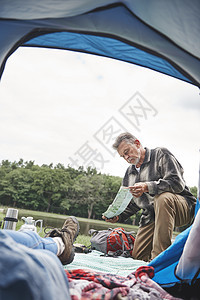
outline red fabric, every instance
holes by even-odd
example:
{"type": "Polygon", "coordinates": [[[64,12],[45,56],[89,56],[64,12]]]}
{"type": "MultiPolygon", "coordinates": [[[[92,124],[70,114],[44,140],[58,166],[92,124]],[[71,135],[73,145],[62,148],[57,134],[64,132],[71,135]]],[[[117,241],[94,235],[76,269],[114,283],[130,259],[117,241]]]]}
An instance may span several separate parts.
{"type": "Polygon", "coordinates": [[[128,299],[139,299],[143,300],[147,299],[151,299],[151,295],[156,300],[168,299],[171,300],[176,300],[179,298],[175,298],[169,294],[151,279],[154,275],[154,271],[153,267],[147,266],[143,266],[138,268],[135,272],[130,274],[126,277],[116,275],[97,272],[91,270],[79,269],[69,271],[65,270],[67,276],[69,281],[69,285],[70,295],[72,300],[115,300],[119,294],[123,297],[128,297],[128,299]],[[144,275],[144,278],[140,278],[144,275]]]}
{"type": "Polygon", "coordinates": [[[89,270],[81,269],[74,269],[76,270],[71,270],[69,271],[65,270],[67,276],[70,282],[70,279],[81,279],[91,281],[95,281],[93,282],[99,283],[106,287],[111,288],[119,286],[123,286],[123,281],[124,283],[125,279],[123,276],[109,274],[103,273],[94,272],[89,270]]]}
{"type": "Polygon", "coordinates": [[[138,268],[135,273],[136,278],[141,278],[141,276],[146,275],[148,275],[149,278],[153,278],[154,276],[154,268],[150,266],[142,266],[138,268]]]}
{"type": "MultiPolygon", "coordinates": [[[[81,292],[81,300],[88,300],[92,299],[99,300],[107,300],[116,299],[117,294],[121,294],[123,296],[127,296],[130,290],[130,288],[123,283],[128,279],[121,276],[103,273],[90,271],[90,270],[77,269],[69,271],[65,270],[67,276],[68,276],[69,283],[71,286],[71,282],[78,280],[78,281],[82,281],[86,280],[91,283],[87,284],[89,285],[84,286],[84,282],[81,292]]],[[[71,299],[76,300],[80,299],[74,292],[70,288],[71,299]]],[[[79,292],[80,288],[81,284],[79,284],[79,292]]],[[[76,284],[75,287],[76,290],[76,284]]]]}

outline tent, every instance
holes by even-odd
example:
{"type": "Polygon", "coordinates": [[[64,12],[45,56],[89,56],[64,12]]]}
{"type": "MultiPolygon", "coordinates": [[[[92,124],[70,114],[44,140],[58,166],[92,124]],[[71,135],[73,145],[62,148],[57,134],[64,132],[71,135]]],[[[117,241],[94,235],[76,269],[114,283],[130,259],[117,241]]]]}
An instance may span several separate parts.
{"type": "MultiPolygon", "coordinates": [[[[187,82],[196,86],[200,87],[200,41],[199,37],[200,27],[200,0],[124,0],[120,1],[106,0],[56,0],[0,0],[0,77],[2,76],[7,60],[18,47],[38,47],[64,49],[93,54],[111,58],[131,63],[151,69],[187,82]]],[[[191,227],[185,234],[182,240],[183,248],[191,227]]],[[[173,263],[177,264],[181,254],[180,252],[173,263]]],[[[152,263],[156,268],[156,262],[152,263]]]]}
{"type": "Polygon", "coordinates": [[[140,65],[174,77],[196,85],[200,87],[200,42],[198,38],[200,30],[200,2],[196,0],[171,0],[167,1],[163,0],[134,0],[115,1],[95,0],[82,0],[72,1],[60,0],[56,1],[50,0],[1,0],[0,5],[0,75],[1,77],[8,57],[20,46],[65,49],[104,56],[140,65]]]}

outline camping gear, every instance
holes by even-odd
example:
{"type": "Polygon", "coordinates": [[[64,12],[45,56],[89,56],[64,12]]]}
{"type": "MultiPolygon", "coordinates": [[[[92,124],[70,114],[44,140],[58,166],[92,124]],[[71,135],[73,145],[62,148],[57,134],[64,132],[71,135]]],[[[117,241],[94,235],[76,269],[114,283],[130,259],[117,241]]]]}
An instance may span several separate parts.
{"type": "Polygon", "coordinates": [[[10,208],[7,209],[6,217],[4,219],[3,229],[7,229],[14,230],[16,229],[16,224],[18,221],[18,209],[10,208]]]}
{"type": "Polygon", "coordinates": [[[43,220],[38,220],[36,221],[32,218],[34,217],[23,217],[21,218],[25,223],[21,226],[19,231],[26,230],[31,230],[37,232],[37,224],[40,223],[40,229],[38,233],[41,233],[42,232],[43,220]]]}
{"type": "Polygon", "coordinates": [[[92,237],[90,241],[91,243],[91,249],[99,251],[109,255],[115,256],[122,255],[126,257],[130,257],[132,251],[135,238],[133,235],[134,232],[127,232],[121,227],[117,228],[113,228],[115,229],[109,228],[108,230],[104,230],[98,231],[99,230],[90,229],[88,233],[93,236],[92,237]]]}

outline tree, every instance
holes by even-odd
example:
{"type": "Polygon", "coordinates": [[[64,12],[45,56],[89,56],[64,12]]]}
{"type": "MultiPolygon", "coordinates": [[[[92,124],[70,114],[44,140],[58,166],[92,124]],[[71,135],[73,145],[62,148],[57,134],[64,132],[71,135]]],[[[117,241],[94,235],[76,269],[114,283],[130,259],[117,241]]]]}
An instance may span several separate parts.
{"type": "Polygon", "coordinates": [[[73,203],[70,208],[70,212],[83,217],[101,219],[103,212],[107,209],[108,205],[112,203],[121,184],[121,178],[98,173],[96,169],[88,168],[86,172],[80,173],[78,177],[74,179],[73,190],[71,196],[71,203],[73,203]]]}
{"type": "Polygon", "coordinates": [[[198,187],[194,186],[190,188],[191,193],[193,194],[196,199],[197,197],[197,188],[198,187]]]}
{"type": "Polygon", "coordinates": [[[68,198],[68,190],[71,184],[71,181],[69,175],[65,170],[61,169],[52,169],[48,166],[44,166],[39,168],[34,173],[34,180],[32,188],[33,191],[37,196],[40,200],[40,204],[39,206],[41,210],[50,211],[55,212],[62,212],[62,208],[61,203],[65,203],[63,210],[70,206],[68,198]]]}
{"type": "Polygon", "coordinates": [[[94,174],[90,173],[90,174],[84,175],[80,174],[76,179],[74,182],[73,187],[73,191],[74,193],[72,201],[73,201],[73,205],[75,204],[79,209],[84,215],[84,209],[86,213],[86,209],[87,211],[87,217],[90,219],[92,215],[93,211],[94,205],[102,200],[101,193],[102,190],[104,186],[103,178],[102,175],[98,174],[94,174]]]}
{"type": "Polygon", "coordinates": [[[3,180],[1,180],[1,187],[0,198],[2,203],[6,205],[11,205],[14,207],[22,207],[27,200],[29,201],[29,193],[32,180],[31,172],[28,170],[17,168],[15,170],[15,168],[5,175],[3,180]]]}
{"type": "Polygon", "coordinates": [[[50,212],[64,213],[73,214],[77,216],[92,218],[97,218],[101,219],[102,214],[113,200],[118,190],[121,183],[121,178],[98,173],[96,169],[90,167],[85,170],[81,165],[77,170],[69,166],[66,168],[61,164],[57,164],[54,168],[52,164],[39,166],[34,164],[34,161],[25,161],[21,158],[19,161],[10,162],[7,160],[3,160],[0,165],[0,203],[7,206],[20,207],[28,209],[38,210],[50,212]]]}

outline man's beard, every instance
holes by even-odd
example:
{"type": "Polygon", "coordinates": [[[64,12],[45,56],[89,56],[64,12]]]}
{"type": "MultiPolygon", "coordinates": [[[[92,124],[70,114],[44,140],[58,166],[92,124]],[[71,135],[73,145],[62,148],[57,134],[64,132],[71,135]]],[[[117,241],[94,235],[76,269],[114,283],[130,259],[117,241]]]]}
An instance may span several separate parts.
{"type": "MultiPolygon", "coordinates": [[[[139,148],[138,150],[138,157],[135,158],[133,163],[131,164],[134,165],[136,166],[139,162],[141,157],[141,152],[139,148]]],[[[131,163],[130,161],[129,163],[131,163]]]]}
{"type": "Polygon", "coordinates": [[[138,157],[137,157],[134,165],[135,165],[136,167],[139,162],[141,158],[141,151],[142,150],[138,149],[138,157]]]}
{"type": "Polygon", "coordinates": [[[140,159],[140,156],[137,158],[136,159],[134,164],[135,166],[139,163],[140,159]]]}

